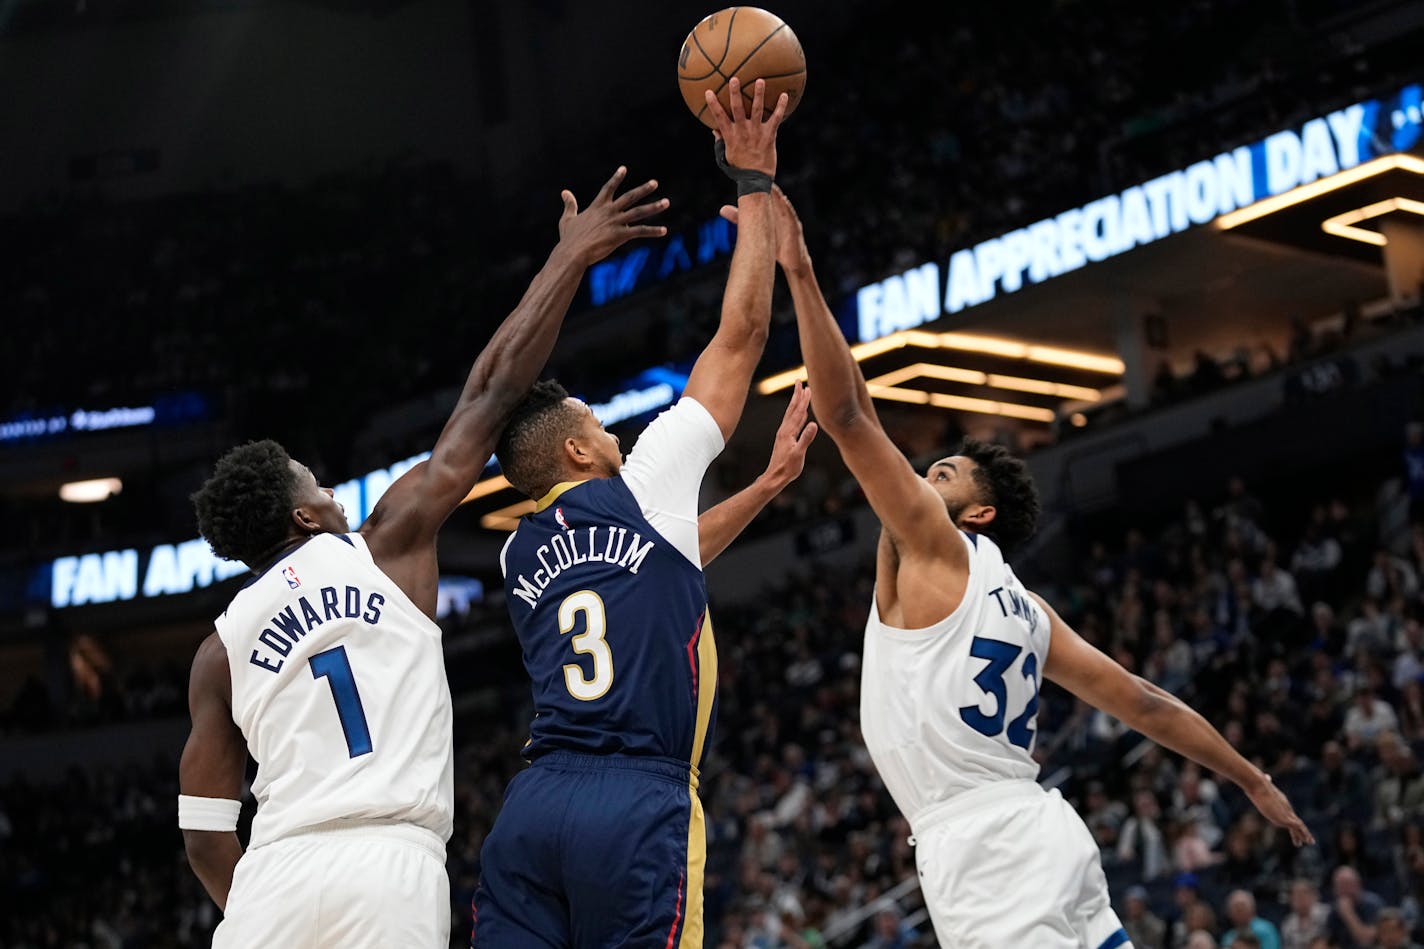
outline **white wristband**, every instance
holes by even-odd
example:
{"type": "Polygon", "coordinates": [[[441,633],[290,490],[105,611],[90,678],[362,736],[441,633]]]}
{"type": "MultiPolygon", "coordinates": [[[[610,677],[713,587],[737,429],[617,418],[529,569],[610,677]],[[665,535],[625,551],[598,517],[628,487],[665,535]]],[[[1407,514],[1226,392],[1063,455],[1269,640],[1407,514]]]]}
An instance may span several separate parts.
{"type": "Polygon", "coordinates": [[[237,829],[241,806],[240,801],[226,799],[190,796],[180,794],[178,798],[178,822],[180,829],[221,832],[231,832],[237,829]]]}

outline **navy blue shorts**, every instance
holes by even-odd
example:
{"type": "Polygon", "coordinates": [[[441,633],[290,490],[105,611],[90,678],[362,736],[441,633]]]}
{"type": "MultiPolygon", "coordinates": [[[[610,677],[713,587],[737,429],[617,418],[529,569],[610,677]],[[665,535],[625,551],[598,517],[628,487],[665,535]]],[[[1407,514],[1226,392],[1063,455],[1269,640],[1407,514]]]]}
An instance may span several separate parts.
{"type": "Polygon", "coordinates": [[[689,764],[671,759],[553,752],[540,757],[509,784],[501,811],[481,850],[481,879],[474,896],[472,949],[612,949],[677,949],[702,946],[705,831],[702,809],[689,764]]]}

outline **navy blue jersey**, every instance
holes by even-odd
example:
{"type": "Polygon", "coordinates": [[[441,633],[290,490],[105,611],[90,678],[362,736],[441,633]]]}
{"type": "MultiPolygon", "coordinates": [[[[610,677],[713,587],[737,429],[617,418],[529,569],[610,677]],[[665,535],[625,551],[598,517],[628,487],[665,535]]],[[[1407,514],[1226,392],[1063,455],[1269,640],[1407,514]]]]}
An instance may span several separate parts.
{"type": "Polygon", "coordinates": [[[559,484],[520,523],[502,556],[508,608],[521,644],[525,666],[532,682],[535,713],[524,755],[531,760],[553,750],[601,754],[645,755],[676,759],[700,768],[715,718],[716,655],[702,570],[652,526],[623,477],[559,484]]]}

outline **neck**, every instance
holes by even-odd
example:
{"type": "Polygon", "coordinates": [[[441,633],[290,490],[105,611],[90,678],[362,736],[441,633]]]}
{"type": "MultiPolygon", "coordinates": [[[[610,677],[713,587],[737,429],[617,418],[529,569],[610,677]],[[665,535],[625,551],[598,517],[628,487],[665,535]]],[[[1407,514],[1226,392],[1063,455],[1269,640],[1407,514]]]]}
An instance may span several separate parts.
{"type": "Polygon", "coordinates": [[[281,542],[275,545],[255,560],[251,567],[252,573],[260,573],[288,550],[313,537],[315,533],[308,535],[290,535],[281,542]]]}

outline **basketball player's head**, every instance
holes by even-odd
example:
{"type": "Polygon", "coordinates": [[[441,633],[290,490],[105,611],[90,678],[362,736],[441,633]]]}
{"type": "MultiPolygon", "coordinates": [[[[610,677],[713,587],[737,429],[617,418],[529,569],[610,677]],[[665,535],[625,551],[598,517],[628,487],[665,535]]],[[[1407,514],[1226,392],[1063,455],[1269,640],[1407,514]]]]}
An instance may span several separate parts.
{"type": "Polygon", "coordinates": [[[557,485],[564,482],[613,477],[620,472],[623,460],[617,437],[607,432],[586,404],[571,396],[557,381],[545,380],[537,383],[514,410],[501,435],[496,450],[496,457],[507,480],[518,490],[533,499],[541,498],[557,485]]]}
{"type": "Polygon", "coordinates": [[[943,499],[951,519],[959,528],[988,536],[1007,553],[1032,536],[1036,528],[1040,507],[1037,491],[1027,466],[1002,446],[967,438],[953,455],[937,460],[930,467],[925,477],[943,499]]]}
{"type": "Polygon", "coordinates": [[[291,459],[285,450],[273,440],[252,441],[229,450],[219,459],[211,476],[192,496],[200,532],[218,557],[258,567],[292,541],[323,532],[345,533],[350,529],[342,506],[334,500],[331,489],[321,488],[309,468],[291,459]]]}

